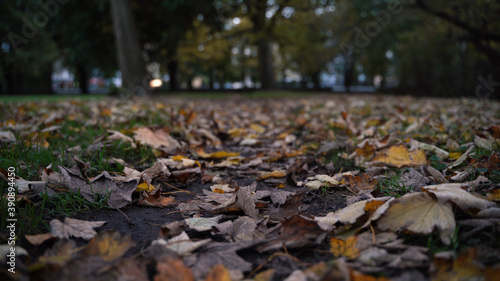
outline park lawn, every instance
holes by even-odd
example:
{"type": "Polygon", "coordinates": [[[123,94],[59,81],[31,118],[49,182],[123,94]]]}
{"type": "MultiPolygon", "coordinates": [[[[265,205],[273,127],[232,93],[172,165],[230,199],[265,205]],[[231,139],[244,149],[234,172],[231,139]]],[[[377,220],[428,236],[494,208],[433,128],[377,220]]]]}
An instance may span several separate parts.
{"type": "MultiPolygon", "coordinates": [[[[248,94],[184,93],[157,96],[147,99],[116,99],[103,96],[78,98],[56,97],[48,100],[37,96],[2,100],[0,163],[3,178],[0,182],[3,192],[0,203],[2,218],[8,217],[8,191],[11,179],[17,187],[15,216],[17,220],[15,242],[28,252],[27,270],[19,273],[28,277],[47,276],[56,259],[50,253],[76,242],[84,250],[63,261],[54,274],[63,279],[74,264],[85,263],[90,257],[102,260],[102,265],[88,264],[95,272],[92,278],[106,278],[99,266],[109,266],[120,272],[127,262],[136,263],[139,271],[152,276],[169,276],[160,270],[164,261],[143,253],[144,249],[168,256],[170,252],[162,245],[180,237],[193,243],[203,238],[207,246],[169,256],[186,275],[202,280],[211,272],[235,270],[249,278],[259,278],[267,274],[265,269],[278,268],[273,259],[283,259],[295,264],[274,273],[275,278],[285,279],[295,270],[321,275],[325,272],[346,269],[353,274],[395,278],[407,271],[418,272],[427,278],[461,278],[465,276],[483,277],[498,269],[499,255],[482,256],[489,248],[500,249],[498,210],[500,174],[499,169],[500,103],[492,101],[443,99],[422,99],[379,95],[309,94],[295,92],[257,93],[248,94]],[[91,249],[116,244],[113,255],[91,249]],[[379,259],[366,262],[374,250],[380,254],[379,259]],[[465,272],[457,270],[461,261],[470,265],[465,272]],[[436,258],[444,251],[452,254],[442,261],[436,258]],[[221,259],[207,259],[210,249],[221,259]],[[457,266],[455,274],[443,269],[457,266]],[[398,257],[407,259],[406,263],[396,262],[398,257]],[[191,264],[196,259],[202,266],[191,264]],[[8,175],[14,169],[16,177],[8,175]],[[348,266],[340,260],[349,260],[348,266]]],[[[7,220],[2,220],[0,239],[4,245],[11,240],[7,220]]],[[[86,274],[75,267],[73,274],[86,274]]]]}

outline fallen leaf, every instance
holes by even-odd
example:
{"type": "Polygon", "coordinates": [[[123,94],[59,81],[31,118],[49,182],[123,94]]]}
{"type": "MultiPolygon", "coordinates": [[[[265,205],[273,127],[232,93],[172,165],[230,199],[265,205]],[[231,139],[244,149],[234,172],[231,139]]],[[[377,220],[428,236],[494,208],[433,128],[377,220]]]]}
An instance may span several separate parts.
{"type": "Polygon", "coordinates": [[[145,182],[144,182],[140,184],[139,184],[136,189],[135,191],[137,192],[141,192],[145,191],[149,193],[150,192],[154,190],[155,188],[154,186],[145,182]]]}
{"type": "Polygon", "coordinates": [[[331,238],[330,241],[330,249],[333,254],[336,258],[341,257],[345,257],[349,260],[351,260],[357,258],[360,254],[359,250],[356,247],[357,240],[357,236],[348,237],[345,241],[340,239],[335,238],[331,238]]]}
{"type": "Polygon", "coordinates": [[[161,208],[169,206],[175,203],[177,201],[172,197],[166,197],[161,195],[161,189],[157,189],[157,191],[153,194],[141,194],[141,197],[137,203],[138,205],[142,205],[152,207],[156,207],[161,208]]]}
{"type": "Polygon", "coordinates": [[[71,260],[75,258],[77,254],[81,249],[77,248],[76,244],[74,240],[59,240],[38,259],[38,264],[52,264],[56,265],[63,266],[71,260]]]}
{"type": "Polygon", "coordinates": [[[435,270],[432,274],[432,280],[437,281],[462,280],[484,280],[484,268],[477,265],[474,261],[476,256],[476,252],[475,248],[471,248],[465,251],[464,251],[453,261],[445,259],[439,258],[435,258],[434,261],[435,270]]]}
{"type": "Polygon", "coordinates": [[[447,202],[452,202],[461,209],[467,212],[476,212],[496,205],[495,203],[484,199],[478,198],[472,195],[466,191],[461,188],[464,184],[456,183],[449,183],[445,184],[426,186],[421,189],[436,196],[439,202],[443,204],[447,202]]]}
{"type": "Polygon", "coordinates": [[[157,272],[153,280],[156,281],[195,281],[194,276],[190,268],[186,267],[183,261],[179,259],[174,259],[168,258],[163,261],[156,264],[156,270],[157,272]]]}
{"type": "Polygon", "coordinates": [[[42,233],[44,234],[30,235],[25,235],[25,238],[33,245],[37,246],[41,244],[50,239],[55,238],[50,234],[52,233],[42,233]]]}
{"type": "Polygon", "coordinates": [[[420,150],[415,150],[410,152],[403,144],[391,146],[391,147],[382,151],[378,152],[375,156],[371,161],[374,162],[381,162],[394,167],[400,168],[404,166],[419,166],[427,163],[427,159],[425,153],[420,150]]]}
{"type": "Polygon", "coordinates": [[[375,188],[378,183],[378,181],[367,174],[362,174],[359,176],[346,175],[346,181],[347,183],[354,191],[359,192],[368,190],[372,190],[375,188]]]}
{"type": "Polygon", "coordinates": [[[211,230],[213,226],[215,226],[219,221],[222,217],[222,215],[218,215],[220,216],[212,217],[206,217],[208,218],[202,217],[198,217],[185,219],[186,224],[191,228],[196,230],[197,231],[204,231],[211,230]]]}
{"type": "Polygon", "coordinates": [[[131,144],[132,149],[137,147],[133,139],[132,138],[127,136],[120,132],[112,130],[107,130],[107,132],[111,134],[111,135],[106,138],[109,140],[116,140],[131,144]]]}
{"type": "Polygon", "coordinates": [[[471,145],[464,154],[459,157],[456,161],[449,165],[448,165],[447,169],[451,169],[458,166],[464,162],[467,158],[470,152],[474,149],[474,145],[471,145]]]}
{"type": "Polygon", "coordinates": [[[201,240],[195,242],[191,241],[189,237],[186,232],[182,232],[181,234],[170,239],[169,240],[159,239],[152,242],[152,246],[162,246],[168,248],[173,251],[182,256],[190,254],[193,251],[204,245],[205,245],[211,241],[211,239],[207,239],[201,240]]]}
{"type": "Polygon", "coordinates": [[[201,148],[195,151],[195,153],[199,156],[203,158],[214,158],[216,159],[225,158],[238,156],[240,154],[239,152],[235,152],[219,151],[211,153],[207,153],[201,148]]]}
{"type": "Polygon", "coordinates": [[[231,281],[231,277],[229,272],[227,268],[223,265],[221,264],[217,264],[219,265],[215,265],[209,273],[206,278],[205,281],[231,281]]]}
{"type": "Polygon", "coordinates": [[[226,243],[220,242],[213,242],[203,247],[203,251],[192,256],[186,263],[191,267],[196,279],[202,279],[207,276],[213,266],[220,264],[224,265],[229,270],[239,270],[243,272],[248,272],[253,268],[252,264],[241,258],[236,252],[253,246],[259,243],[259,241],[245,241],[241,242],[226,243]]]}
{"type": "Polygon", "coordinates": [[[135,246],[135,244],[131,238],[130,234],[126,234],[122,235],[117,231],[111,230],[101,232],[93,238],[85,248],[84,253],[87,255],[94,255],[100,257],[103,261],[111,262],[123,256],[127,251],[135,246]]]}
{"type": "Polygon", "coordinates": [[[256,209],[255,204],[256,200],[255,191],[257,186],[257,182],[253,182],[251,185],[247,186],[240,187],[236,193],[237,199],[236,203],[237,203],[240,208],[245,212],[245,214],[252,218],[256,218],[260,212],[256,209]]]}
{"type": "Polygon", "coordinates": [[[137,179],[131,179],[126,181],[116,182],[106,171],[94,178],[89,182],[77,173],[69,169],[59,166],[62,175],[67,185],[73,192],[82,194],[81,195],[90,202],[94,202],[98,197],[103,198],[108,198],[107,202],[111,207],[120,208],[132,202],[131,199],[132,193],[136,190],[137,184],[137,179]]]}
{"type": "Polygon", "coordinates": [[[450,203],[446,202],[440,203],[425,192],[407,194],[390,202],[390,206],[381,217],[378,221],[377,225],[380,230],[390,230],[394,231],[407,230],[415,233],[426,234],[430,234],[436,227],[439,231],[441,240],[449,246],[456,224],[452,208],[450,203]]]}
{"type": "Polygon", "coordinates": [[[56,219],[50,220],[51,236],[63,239],[69,239],[70,237],[74,237],[81,238],[85,240],[89,240],[93,238],[97,234],[94,228],[100,227],[107,223],[106,221],[86,221],[69,218],[65,218],[64,223],[56,219]]]}
{"type": "Polygon", "coordinates": [[[274,170],[276,171],[269,172],[265,172],[259,173],[257,180],[262,180],[267,179],[271,177],[276,178],[281,178],[286,176],[286,171],[284,170],[274,170]]]}
{"type": "Polygon", "coordinates": [[[153,147],[151,148],[159,149],[163,146],[166,150],[171,151],[181,148],[180,144],[177,140],[172,137],[164,129],[160,129],[153,131],[146,127],[138,127],[134,132],[134,139],[139,142],[146,145],[153,147]]]}

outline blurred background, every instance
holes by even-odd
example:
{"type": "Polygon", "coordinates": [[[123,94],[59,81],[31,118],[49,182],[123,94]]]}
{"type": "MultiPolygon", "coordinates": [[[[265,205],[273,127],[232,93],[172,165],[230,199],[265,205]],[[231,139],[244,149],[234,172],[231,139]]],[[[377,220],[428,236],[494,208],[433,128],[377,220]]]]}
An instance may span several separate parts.
{"type": "Polygon", "coordinates": [[[113,94],[126,92],[139,95],[172,91],[243,91],[276,89],[345,92],[376,92],[410,94],[430,96],[465,96],[481,98],[496,98],[500,89],[500,2],[491,0],[216,0],[85,0],[1,0],[0,6],[0,91],[2,95],[25,94],[68,94],[91,93],[113,94]]]}

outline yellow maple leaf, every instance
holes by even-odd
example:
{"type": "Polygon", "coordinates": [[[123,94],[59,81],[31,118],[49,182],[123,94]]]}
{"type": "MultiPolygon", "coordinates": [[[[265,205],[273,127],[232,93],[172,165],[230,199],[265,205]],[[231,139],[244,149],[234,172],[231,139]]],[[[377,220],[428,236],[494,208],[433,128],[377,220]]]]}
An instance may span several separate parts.
{"type": "Polygon", "coordinates": [[[359,250],[356,248],[357,240],[357,236],[348,237],[345,241],[340,239],[335,238],[331,238],[330,241],[331,251],[336,258],[337,256],[337,258],[342,256],[347,258],[348,259],[353,259],[357,258],[360,254],[359,250]]]}
{"type": "Polygon", "coordinates": [[[404,166],[419,166],[427,163],[426,153],[421,150],[415,150],[410,152],[403,144],[398,144],[400,145],[395,145],[376,154],[372,161],[381,162],[394,167],[400,168],[404,166]]]}

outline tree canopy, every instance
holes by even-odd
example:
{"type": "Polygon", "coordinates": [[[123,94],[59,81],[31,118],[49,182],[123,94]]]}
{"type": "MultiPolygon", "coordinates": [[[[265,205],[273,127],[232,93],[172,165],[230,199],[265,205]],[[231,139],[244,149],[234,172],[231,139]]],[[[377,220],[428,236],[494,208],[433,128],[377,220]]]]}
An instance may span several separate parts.
{"type": "Polygon", "coordinates": [[[147,88],[147,81],[153,78],[164,79],[170,90],[199,88],[204,89],[216,89],[230,85],[234,88],[257,88],[268,89],[297,87],[319,89],[329,88],[333,85],[343,85],[347,91],[354,85],[375,85],[379,90],[442,96],[462,95],[467,96],[474,95],[479,84],[489,83],[488,93],[492,94],[500,74],[497,64],[500,60],[499,3],[495,1],[393,0],[307,0],[210,0],[180,1],[153,0],[146,3],[135,0],[116,1],[117,6],[106,0],[74,1],[61,0],[27,1],[4,0],[0,4],[0,45],[0,93],[47,93],[51,91],[51,77],[56,61],[72,72],[82,92],[87,92],[89,77],[111,78],[121,69],[124,87],[133,80],[147,88]],[[135,27],[119,31],[113,23],[113,13],[126,3],[131,7],[131,16],[121,18],[135,27]],[[114,37],[132,30],[138,31],[132,36],[139,46],[120,56],[120,46],[129,44],[114,37]],[[134,57],[141,61],[128,67],[135,77],[125,74],[123,61],[132,63],[134,57]]]}

